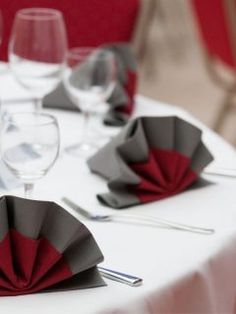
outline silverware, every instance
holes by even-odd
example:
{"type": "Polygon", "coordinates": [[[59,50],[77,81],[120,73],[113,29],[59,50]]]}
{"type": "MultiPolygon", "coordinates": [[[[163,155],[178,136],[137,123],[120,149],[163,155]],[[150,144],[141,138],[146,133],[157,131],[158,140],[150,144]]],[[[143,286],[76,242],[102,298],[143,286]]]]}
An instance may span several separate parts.
{"type": "Polygon", "coordinates": [[[112,280],[126,284],[130,285],[131,286],[136,287],[141,285],[143,281],[141,278],[131,275],[123,273],[105,268],[101,267],[98,267],[98,269],[102,276],[111,280],[112,280]]]}
{"type": "Polygon", "coordinates": [[[138,215],[123,214],[117,215],[114,214],[110,215],[95,214],[88,211],[82,208],[78,205],[76,204],[66,197],[63,197],[62,200],[65,204],[74,210],[87,219],[97,221],[103,222],[112,221],[135,221],[137,222],[157,224],[159,226],[163,226],[178,230],[188,231],[191,232],[205,234],[209,235],[214,233],[216,231],[213,229],[205,228],[188,225],[171,221],[150,216],[138,215]]]}
{"type": "Polygon", "coordinates": [[[220,176],[235,178],[236,178],[236,168],[219,167],[217,168],[212,168],[206,169],[202,172],[207,175],[220,176]]]}

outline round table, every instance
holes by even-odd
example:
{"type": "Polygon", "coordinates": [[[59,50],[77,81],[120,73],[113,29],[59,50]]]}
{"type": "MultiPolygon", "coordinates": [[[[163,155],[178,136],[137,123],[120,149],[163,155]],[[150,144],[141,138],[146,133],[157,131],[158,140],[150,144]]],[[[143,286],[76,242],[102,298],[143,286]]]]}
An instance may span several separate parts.
{"type": "MultiPolygon", "coordinates": [[[[81,125],[81,116],[77,113],[46,109],[57,116],[61,130],[62,148],[59,159],[47,176],[35,184],[35,198],[53,200],[59,203],[87,226],[93,234],[105,257],[102,266],[143,277],[143,285],[135,288],[106,279],[107,286],[93,289],[48,293],[40,293],[24,296],[0,298],[0,313],[23,314],[41,313],[62,314],[81,313],[85,314],[100,313],[229,313],[235,312],[236,286],[235,282],[236,272],[236,202],[235,194],[236,178],[203,175],[212,183],[206,186],[188,190],[171,198],[127,209],[127,213],[150,215],[178,222],[212,228],[217,231],[212,235],[203,235],[170,229],[134,224],[112,222],[102,223],[83,220],[79,214],[66,207],[61,201],[62,196],[67,196],[84,208],[102,213],[114,213],[115,210],[104,207],[97,201],[96,194],[107,191],[106,181],[90,172],[85,161],[70,156],[64,152],[63,148],[78,139],[81,125]]],[[[137,95],[135,116],[146,115],[177,115],[199,126],[203,131],[203,140],[216,158],[209,169],[225,166],[236,168],[236,157],[235,150],[221,138],[186,112],[173,106],[152,100],[137,95]]],[[[12,105],[6,102],[18,98],[29,97],[12,79],[7,72],[2,75],[2,84],[0,88],[0,95],[9,108],[22,107],[18,104],[12,105]]],[[[9,191],[1,190],[2,194],[23,195],[22,187],[9,191]]],[[[115,129],[103,129],[109,134],[117,132],[115,129]]]]}

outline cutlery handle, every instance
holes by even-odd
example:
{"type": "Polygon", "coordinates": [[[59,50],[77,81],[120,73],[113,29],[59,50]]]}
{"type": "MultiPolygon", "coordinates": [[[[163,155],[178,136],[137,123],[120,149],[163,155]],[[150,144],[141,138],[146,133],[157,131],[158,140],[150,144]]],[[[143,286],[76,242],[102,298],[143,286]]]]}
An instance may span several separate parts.
{"type": "Polygon", "coordinates": [[[212,168],[214,169],[205,169],[203,172],[204,174],[214,176],[220,176],[232,178],[236,178],[236,169],[224,168],[214,168],[216,169],[212,168]]]}
{"type": "Polygon", "coordinates": [[[127,274],[126,274],[116,271],[101,267],[98,267],[98,269],[102,276],[103,276],[106,278],[119,282],[132,286],[136,287],[141,285],[143,281],[141,278],[127,274]]]}
{"type": "Polygon", "coordinates": [[[215,231],[214,229],[199,227],[175,222],[164,219],[154,217],[150,216],[145,216],[131,215],[123,214],[121,215],[112,215],[113,219],[119,220],[126,219],[135,220],[141,222],[155,223],[159,225],[159,226],[162,225],[171,228],[179,230],[187,231],[195,233],[205,234],[209,235],[214,233],[215,231]]]}

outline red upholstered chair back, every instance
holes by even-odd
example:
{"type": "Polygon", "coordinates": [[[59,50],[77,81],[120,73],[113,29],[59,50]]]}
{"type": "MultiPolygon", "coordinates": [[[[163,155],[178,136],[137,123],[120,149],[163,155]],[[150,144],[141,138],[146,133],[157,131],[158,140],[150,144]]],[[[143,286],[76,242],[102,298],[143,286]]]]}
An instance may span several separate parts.
{"type": "Polygon", "coordinates": [[[140,8],[140,0],[10,0],[0,0],[0,8],[3,14],[4,24],[4,30],[2,46],[0,48],[0,59],[7,60],[7,56],[8,42],[15,13],[20,9],[28,7],[45,7],[58,9],[63,12],[67,30],[69,47],[90,46],[97,46],[105,43],[118,42],[130,42],[132,38],[137,18],[140,8]]]}
{"type": "Polygon", "coordinates": [[[193,10],[197,19],[197,24],[199,27],[200,33],[205,47],[206,55],[205,53],[206,66],[211,79],[219,85],[226,92],[223,100],[221,103],[221,108],[219,112],[218,117],[215,122],[214,127],[215,131],[221,131],[222,128],[227,121],[227,116],[235,106],[236,84],[235,74],[236,70],[236,0],[191,0],[193,10]],[[225,75],[226,71],[230,75],[230,79],[225,75]]]}
{"type": "Polygon", "coordinates": [[[236,0],[192,0],[192,6],[194,10],[197,20],[199,27],[200,33],[204,44],[208,54],[212,57],[217,59],[221,61],[228,66],[232,68],[236,68],[236,0]]]}

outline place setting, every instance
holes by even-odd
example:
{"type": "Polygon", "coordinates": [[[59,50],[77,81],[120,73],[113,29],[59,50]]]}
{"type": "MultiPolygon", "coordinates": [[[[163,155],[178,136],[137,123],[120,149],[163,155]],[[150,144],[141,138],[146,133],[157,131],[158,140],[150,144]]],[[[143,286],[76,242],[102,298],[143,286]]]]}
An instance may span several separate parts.
{"type": "MultiPolygon", "coordinates": [[[[126,41],[112,41],[91,45],[71,46],[63,14],[60,10],[47,8],[24,8],[16,12],[9,37],[7,74],[0,73],[4,92],[0,90],[1,114],[0,147],[1,158],[0,165],[0,296],[5,297],[34,294],[50,296],[56,294],[77,292],[76,297],[80,299],[80,291],[85,290],[87,294],[96,294],[96,289],[103,289],[115,297],[112,282],[124,293],[131,289],[147,293],[143,268],[149,268],[141,263],[142,259],[150,259],[150,272],[157,257],[158,247],[149,252],[150,256],[143,256],[142,247],[155,239],[153,235],[157,229],[157,237],[162,237],[163,244],[159,254],[165,254],[165,237],[169,231],[169,239],[185,239],[180,246],[193,241],[193,245],[203,246],[214,241],[218,226],[211,220],[202,216],[200,220],[189,219],[194,208],[191,203],[191,192],[195,190],[201,199],[201,192],[219,184],[210,176],[221,175],[210,168],[218,159],[204,138],[205,131],[177,114],[156,114],[148,100],[144,101],[145,113],[137,116],[139,102],[135,100],[138,89],[138,61],[131,45],[126,41]],[[111,258],[106,259],[106,247],[97,234],[106,238],[110,248],[114,237],[120,243],[120,247],[113,247],[125,263],[126,255],[121,246],[133,226],[137,227],[136,232],[142,234],[144,241],[131,247],[128,256],[132,256],[132,250],[140,244],[139,260],[129,260],[129,265],[136,265],[127,269],[116,261],[114,268],[111,258]],[[171,200],[170,207],[182,197],[189,205],[189,215],[183,218],[173,207],[173,219],[169,211],[166,219],[160,208],[171,200]],[[4,75],[10,76],[14,83],[10,86],[4,75]],[[18,85],[19,95],[13,88],[18,85]],[[114,233],[110,232],[115,224],[114,233]]],[[[235,173],[226,171],[227,167],[222,166],[222,175],[234,177],[235,173]]],[[[0,38],[3,23],[0,18],[0,38]]],[[[161,269],[156,278],[161,277],[161,269]]],[[[207,204],[207,192],[204,196],[207,204]]],[[[127,293],[134,296],[136,292],[127,293]]]]}
{"type": "MultiPolygon", "coordinates": [[[[86,115],[94,114],[91,104],[103,102],[103,97],[109,97],[114,86],[116,93],[113,97],[114,109],[125,105],[119,101],[127,101],[128,97],[120,84],[116,86],[114,77],[116,72],[113,53],[106,49],[78,48],[67,52],[65,30],[61,13],[55,10],[45,9],[27,9],[19,11],[16,15],[9,47],[9,56],[10,68],[17,81],[32,94],[34,106],[32,112],[7,112],[2,112],[1,153],[4,168],[9,170],[6,182],[10,182],[12,173],[16,178],[8,186],[9,190],[24,183],[24,198],[19,198],[22,207],[16,205],[19,217],[24,206],[32,207],[36,206],[37,210],[41,207],[40,212],[44,215],[43,207],[47,207],[50,212],[56,204],[42,203],[32,200],[28,205],[28,199],[33,199],[33,192],[34,182],[46,175],[58,158],[60,150],[60,133],[57,118],[50,114],[43,112],[42,103],[44,96],[57,86],[62,77],[64,84],[59,85],[54,95],[46,97],[45,106],[71,110],[70,106],[73,100],[72,110],[78,110],[78,100],[86,107],[80,108],[84,114],[86,121],[86,115]],[[54,32],[47,42],[43,33],[31,34],[30,27],[35,24],[39,27],[47,28],[53,26],[54,32]],[[41,52],[34,49],[31,42],[43,43],[45,50],[41,52]],[[69,90],[68,95],[64,94],[65,102],[60,96],[61,91],[69,90]],[[76,70],[72,73],[69,65],[76,66],[76,70]],[[52,45],[51,40],[54,38],[60,40],[52,45]],[[68,66],[64,71],[65,55],[68,66]],[[63,108],[60,107],[60,101],[63,101],[63,108]],[[59,90],[59,97],[56,95],[59,90]]],[[[19,232],[27,235],[25,241],[36,241],[30,273],[21,281],[25,280],[29,283],[15,283],[18,273],[13,274],[16,278],[8,278],[7,281],[12,281],[12,287],[5,287],[7,291],[2,291],[3,295],[14,295],[35,292],[54,285],[54,281],[37,286],[36,282],[41,281],[39,276],[33,284],[32,278],[36,260],[38,241],[42,243],[44,236],[40,233],[34,238],[26,232],[24,228],[19,232]]],[[[106,268],[100,267],[99,271],[93,268],[97,265],[88,265],[78,280],[82,282],[81,287],[86,287],[104,285],[99,273],[108,278],[133,286],[139,286],[143,279],[106,268]],[[90,284],[86,284],[87,277],[92,280],[90,284]],[[91,276],[89,272],[91,268],[91,276]]],[[[73,154],[74,148],[79,150],[80,157],[85,158],[86,153],[93,149],[93,145],[87,144],[85,135],[80,144],[67,148],[68,152],[73,154]]],[[[10,232],[3,235],[2,240],[10,237],[8,245],[17,246],[22,245],[11,241],[11,226],[3,226],[10,232]]],[[[106,118],[108,124],[113,124],[116,118],[112,108],[106,118]]],[[[124,45],[117,49],[117,55],[129,53],[129,47],[124,45]]],[[[117,112],[119,119],[115,123],[120,125],[126,122],[125,114],[117,112]]],[[[12,252],[8,258],[15,265],[14,258],[21,259],[19,251],[19,257],[12,252]]],[[[44,277],[47,273],[53,272],[47,264],[47,269],[40,276],[44,277]]],[[[60,273],[64,270],[59,268],[58,282],[65,281],[65,277],[60,278],[60,273]]],[[[98,252],[97,264],[103,260],[102,254],[98,252]]],[[[50,267],[56,267],[60,263],[57,258],[50,267]]],[[[122,80],[127,81],[125,72],[120,74],[122,80]]],[[[100,250],[92,244],[90,251],[100,250]]],[[[74,290],[77,286],[74,279],[71,285],[74,290]]],[[[65,282],[65,290],[69,289],[70,283],[65,282]]],[[[3,204],[7,199],[11,197],[3,196],[3,204]]],[[[26,102],[24,98],[19,100],[20,104],[26,102]]],[[[13,202],[18,203],[18,198],[13,197],[13,202]]],[[[80,226],[75,231],[80,235],[80,226]]],[[[124,66],[119,65],[121,73],[124,66]]],[[[13,98],[17,107],[18,100],[13,98]]],[[[54,289],[63,290],[62,286],[54,289]]],[[[42,226],[35,226],[35,228],[45,228],[42,226]]],[[[10,272],[14,273],[14,265],[10,272]]],[[[12,104],[9,99],[6,104],[12,104]]],[[[69,275],[74,277],[74,272],[69,275]]],[[[27,216],[21,218],[27,220],[27,216]]],[[[87,258],[80,256],[82,260],[87,258]]],[[[22,264],[26,261],[18,261],[22,264]]],[[[84,128],[86,133],[87,124],[84,128]]],[[[31,208],[27,214],[31,213],[31,208]]]]}

